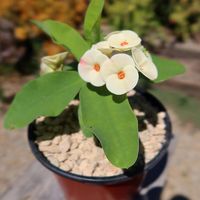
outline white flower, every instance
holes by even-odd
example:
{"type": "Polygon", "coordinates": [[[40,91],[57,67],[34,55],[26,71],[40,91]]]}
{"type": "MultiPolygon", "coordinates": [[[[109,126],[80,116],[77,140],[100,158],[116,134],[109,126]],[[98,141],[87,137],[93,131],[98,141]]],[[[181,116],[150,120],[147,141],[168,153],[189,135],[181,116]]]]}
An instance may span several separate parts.
{"type": "Polygon", "coordinates": [[[109,59],[109,58],[98,50],[93,49],[89,49],[91,50],[86,51],[84,55],[82,57],[79,63],[78,68],[79,76],[80,74],[81,78],[87,82],[89,82],[93,85],[98,87],[104,85],[105,83],[105,82],[102,77],[100,71],[101,73],[101,68],[103,63],[107,60],[109,59]]]}
{"type": "Polygon", "coordinates": [[[109,55],[112,53],[112,50],[109,45],[107,41],[101,41],[97,43],[93,45],[92,44],[92,49],[100,50],[101,52],[106,54],[109,55]]]}
{"type": "Polygon", "coordinates": [[[151,80],[155,80],[158,76],[158,72],[156,67],[153,62],[149,53],[142,47],[140,48],[133,48],[132,51],[132,55],[136,64],[136,68],[143,74],[148,78],[151,80]]]}
{"type": "Polygon", "coordinates": [[[131,56],[124,54],[116,54],[109,59],[104,62],[101,68],[101,73],[106,83],[106,86],[109,91],[117,95],[121,95],[126,93],[131,90],[136,86],[139,77],[137,69],[136,70],[134,61],[131,56]]]}
{"type": "Polygon", "coordinates": [[[115,32],[111,33],[107,36],[105,37],[108,42],[109,46],[113,48],[115,48],[119,50],[128,50],[139,45],[141,43],[141,39],[140,38],[135,32],[127,30],[126,30],[119,32],[115,32]]]}
{"type": "Polygon", "coordinates": [[[46,56],[41,59],[40,72],[42,74],[43,74],[56,71],[60,71],[62,70],[64,61],[68,53],[69,52],[65,52],[57,54],[50,56],[46,56]]]}

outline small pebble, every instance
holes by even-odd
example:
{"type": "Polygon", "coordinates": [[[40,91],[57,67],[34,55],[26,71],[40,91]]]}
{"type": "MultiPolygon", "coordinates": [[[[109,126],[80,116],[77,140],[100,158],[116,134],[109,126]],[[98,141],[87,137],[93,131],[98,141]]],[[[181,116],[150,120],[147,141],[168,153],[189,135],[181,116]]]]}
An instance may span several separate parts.
{"type": "Polygon", "coordinates": [[[70,160],[68,160],[64,161],[64,164],[69,166],[68,167],[71,169],[75,166],[75,163],[70,160]]]}
{"type": "Polygon", "coordinates": [[[80,154],[71,154],[68,158],[68,160],[75,162],[80,158],[80,154]]]}
{"type": "Polygon", "coordinates": [[[41,146],[47,146],[51,145],[52,141],[50,140],[46,140],[42,141],[38,144],[41,146]]]}
{"type": "Polygon", "coordinates": [[[57,159],[53,156],[48,156],[47,158],[51,163],[52,164],[56,166],[57,167],[61,166],[60,165],[60,164],[57,159]]]}
{"type": "Polygon", "coordinates": [[[42,147],[39,143],[39,150],[43,152],[54,153],[59,153],[60,151],[57,145],[43,146],[42,147]]]}
{"type": "Polygon", "coordinates": [[[78,147],[78,143],[76,142],[77,143],[72,143],[70,149],[73,150],[77,148],[78,147]]]}
{"type": "Polygon", "coordinates": [[[132,90],[128,92],[127,95],[128,97],[133,96],[137,93],[136,92],[135,90],[132,90]]]}
{"type": "Polygon", "coordinates": [[[165,129],[165,124],[159,124],[155,127],[160,130],[161,130],[165,129]]]}
{"type": "Polygon", "coordinates": [[[70,154],[65,153],[61,153],[57,155],[57,158],[59,162],[62,162],[68,159],[69,155],[70,154]]]}
{"type": "Polygon", "coordinates": [[[36,124],[37,124],[44,121],[45,117],[43,116],[36,119],[36,124]]]}
{"type": "Polygon", "coordinates": [[[166,113],[164,112],[160,112],[157,114],[159,118],[164,119],[166,117],[166,113]]]}
{"type": "Polygon", "coordinates": [[[63,138],[62,136],[62,141],[60,142],[59,147],[60,151],[63,153],[67,152],[70,148],[71,145],[69,137],[68,138],[67,136],[63,138]]]}
{"type": "Polygon", "coordinates": [[[52,141],[53,144],[58,145],[61,141],[61,136],[59,135],[55,137],[54,137],[52,141]]]}
{"type": "Polygon", "coordinates": [[[79,104],[79,100],[73,100],[69,103],[69,107],[71,105],[78,106],[79,104]]]}
{"type": "Polygon", "coordinates": [[[83,175],[88,176],[92,176],[92,174],[94,170],[97,165],[97,163],[95,162],[91,162],[88,160],[84,160],[80,163],[79,167],[81,170],[83,175]]]}
{"type": "Polygon", "coordinates": [[[61,163],[60,166],[61,169],[65,171],[70,171],[71,170],[73,166],[72,163],[61,163]]]}

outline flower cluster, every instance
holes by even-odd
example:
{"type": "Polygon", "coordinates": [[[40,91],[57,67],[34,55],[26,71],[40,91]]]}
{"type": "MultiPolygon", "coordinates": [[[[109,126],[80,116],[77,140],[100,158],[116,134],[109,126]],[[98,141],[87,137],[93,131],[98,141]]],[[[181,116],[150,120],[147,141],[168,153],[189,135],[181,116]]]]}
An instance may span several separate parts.
{"type": "Polygon", "coordinates": [[[88,82],[97,87],[105,85],[110,92],[117,95],[121,95],[126,93],[131,90],[135,87],[138,81],[139,77],[138,71],[144,75],[151,80],[157,79],[158,74],[157,69],[152,60],[150,55],[147,51],[141,44],[141,40],[135,32],[127,30],[110,33],[106,38],[105,36],[105,41],[102,41],[92,46],[90,50],[86,51],[80,60],[78,67],[78,71],[82,79],[88,82]]]}

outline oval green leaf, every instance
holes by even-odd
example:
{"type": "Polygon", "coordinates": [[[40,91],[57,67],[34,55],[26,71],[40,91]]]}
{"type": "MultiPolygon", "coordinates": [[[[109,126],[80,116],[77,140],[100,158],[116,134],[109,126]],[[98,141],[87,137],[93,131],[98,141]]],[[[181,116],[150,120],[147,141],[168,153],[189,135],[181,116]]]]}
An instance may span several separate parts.
{"type": "Polygon", "coordinates": [[[126,97],[124,96],[113,96],[106,91],[105,87],[98,88],[94,88],[90,85],[86,85],[81,88],[80,93],[80,100],[82,115],[84,126],[91,130],[99,140],[104,150],[107,157],[113,165],[123,168],[127,168],[133,165],[137,159],[138,155],[139,142],[138,135],[138,124],[137,119],[132,110],[126,97]]]}
{"type": "Polygon", "coordinates": [[[52,38],[55,43],[61,45],[70,50],[73,55],[78,59],[76,60],[80,60],[81,56],[90,48],[89,44],[87,43],[77,31],[70,26],[66,24],[52,20],[39,21],[33,20],[33,23],[40,28],[47,34],[52,38]]]}
{"type": "Polygon", "coordinates": [[[101,15],[104,5],[104,0],[91,0],[91,1],[89,5],[85,16],[84,23],[84,34],[87,39],[90,40],[92,36],[92,31],[93,33],[94,29],[98,29],[98,28],[94,26],[100,26],[99,20],[100,20],[101,15]]]}
{"type": "Polygon", "coordinates": [[[31,81],[25,85],[22,89],[16,96],[5,117],[4,124],[5,128],[19,128],[23,127],[27,125],[35,119],[40,116],[56,116],[61,113],[68,104],[76,95],[79,91],[83,83],[79,77],[78,72],[68,71],[66,72],[56,72],[47,74],[38,78],[38,79],[31,81]]]}
{"type": "Polygon", "coordinates": [[[82,131],[86,138],[87,137],[92,137],[93,135],[93,134],[90,129],[85,126],[83,120],[81,106],[79,103],[78,114],[79,124],[82,131]]]}

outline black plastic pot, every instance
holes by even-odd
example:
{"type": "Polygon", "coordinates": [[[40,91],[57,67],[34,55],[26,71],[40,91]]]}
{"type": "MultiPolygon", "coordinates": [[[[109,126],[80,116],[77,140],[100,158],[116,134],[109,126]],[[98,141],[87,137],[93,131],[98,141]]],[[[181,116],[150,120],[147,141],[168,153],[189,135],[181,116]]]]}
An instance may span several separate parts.
{"type": "MultiPolygon", "coordinates": [[[[171,123],[168,114],[167,114],[164,120],[166,125],[166,141],[157,156],[147,164],[144,167],[144,169],[134,170],[134,166],[124,174],[110,177],[91,177],[73,174],[69,172],[66,172],[51,164],[43,154],[43,153],[39,151],[38,146],[35,142],[36,136],[34,133],[35,127],[35,123],[30,124],[28,131],[28,138],[30,146],[32,151],[35,156],[39,161],[43,165],[50,170],[55,173],[62,188],[66,196],[66,199],[80,200],[125,200],[134,199],[138,191],[139,186],[143,185],[147,185],[151,183],[156,179],[155,174],[151,172],[156,172],[156,176],[159,176],[166,164],[167,160],[168,148],[171,140],[173,136],[171,129],[171,123]],[[155,175],[150,175],[150,179],[148,181],[145,177],[149,174],[153,174],[155,175]]],[[[164,107],[155,97],[148,93],[140,93],[144,98],[148,99],[148,102],[158,111],[163,111],[167,113],[164,107]]],[[[133,97],[129,97],[129,101],[132,106],[133,103],[133,97]]]]}

